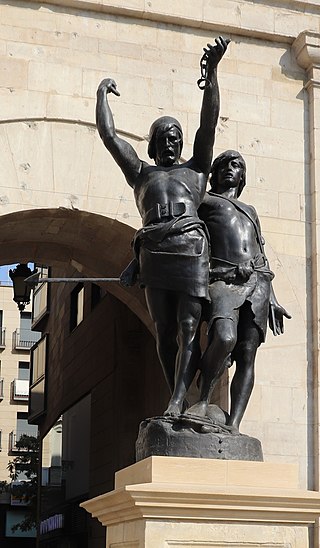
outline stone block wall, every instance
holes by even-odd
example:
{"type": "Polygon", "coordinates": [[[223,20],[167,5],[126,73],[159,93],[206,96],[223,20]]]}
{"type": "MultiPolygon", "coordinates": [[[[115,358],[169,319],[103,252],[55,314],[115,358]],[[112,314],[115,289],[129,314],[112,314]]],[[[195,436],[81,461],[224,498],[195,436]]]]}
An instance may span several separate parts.
{"type": "MultiPolygon", "coordinates": [[[[122,96],[110,98],[118,132],[133,144],[141,158],[146,160],[147,134],[152,121],[163,114],[173,115],[181,121],[185,136],[184,158],[191,156],[194,135],[198,125],[201,94],[196,85],[203,46],[220,33],[232,40],[219,69],[221,108],[214,154],[230,148],[240,150],[247,163],[247,185],[242,199],[255,206],[259,214],[270,264],[276,275],[274,286],[279,300],[293,316],[283,336],[275,338],[270,334],[258,354],[254,392],[241,430],[262,440],[266,460],[300,463],[301,485],[317,489],[319,476],[318,357],[318,200],[317,189],[319,113],[317,109],[320,7],[318,2],[304,0],[251,2],[244,0],[155,1],[133,0],[57,0],[50,2],[3,2],[0,6],[0,135],[1,151],[0,174],[0,226],[17,211],[59,207],[82,210],[108,217],[135,228],[141,226],[132,191],[99,140],[94,124],[95,92],[101,79],[109,75],[116,80],[122,96]]],[[[22,223],[17,229],[27,246],[30,226],[22,223]]]]}

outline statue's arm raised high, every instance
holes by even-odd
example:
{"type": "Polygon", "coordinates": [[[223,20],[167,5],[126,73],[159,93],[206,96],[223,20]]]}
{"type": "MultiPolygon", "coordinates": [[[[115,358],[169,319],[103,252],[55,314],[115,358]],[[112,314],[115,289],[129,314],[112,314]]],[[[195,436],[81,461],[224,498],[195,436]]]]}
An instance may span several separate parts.
{"type": "Polygon", "coordinates": [[[198,168],[204,173],[208,175],[211,167],[213,148],[220,107],[220,100],[217,76],[217,67],[226,50],[230,40],[220,37],[215,40],[216,45],[212,45],[208,44],[204,51],[207,58],[207,73],[204,82],[205,86],[204,89],[202,105],[200,117],[200,125],[195,137],[193,152],[193,158],[198,168]]]}
{"type": "Polygon", "coordinates": [[[100,84],[97,91],[96,118],[96,123],[99,134],[104,144],[111,154],[123,172],[130,186],[134,187],[136,179],[141,172],[142,163],[133,147],[127,142],[119,137],[116,132],[112,113],[108,101],[107,96],[110,92],[117,96],[121,95],[117,89],[115,81],[109,78],[105,78],[100,84]]]}

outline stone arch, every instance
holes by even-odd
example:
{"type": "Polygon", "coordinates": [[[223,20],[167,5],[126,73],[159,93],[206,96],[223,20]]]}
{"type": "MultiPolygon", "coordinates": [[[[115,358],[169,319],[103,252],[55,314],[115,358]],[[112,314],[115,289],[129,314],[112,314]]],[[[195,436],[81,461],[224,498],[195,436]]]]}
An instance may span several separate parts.
{"type": "MultiPolygon", "coordinates": [[[[136,208],[133,192],[113,158],[106,150],[92,122],[83,119],[44,117],[25,117],[4,120],[0,124],[0,140],[1,154],[0,177],[2,181],[0,195],[0,214],[4,215],[19,210],[59,207],[73,208],[104,215],[137,228],[141,225],[140,216],[136,208]]],[[[143,160],[146,154],[146,141],[137,133],[125,132],[119,128],[118,133],[130,143],[143,160]]]]}
{"type": "MultiPolygon", "coordinates": [[[[101,215],[73,209],[60,208],[42,209],[25,210],[0,216],[0,261],[2,265],[18,262],[27,262],[31,261],[54,266],[74,266],[85,277],[118,277],[120,273],[132,258],[131,241],[135,230],[119,221],[101,215]]],[[[143,292],[137,287],[126,289],[116,282],[108,283],[108,291],[124,303],[137,315],[151,332],[152,326],[146,307],[143,292]]]]}

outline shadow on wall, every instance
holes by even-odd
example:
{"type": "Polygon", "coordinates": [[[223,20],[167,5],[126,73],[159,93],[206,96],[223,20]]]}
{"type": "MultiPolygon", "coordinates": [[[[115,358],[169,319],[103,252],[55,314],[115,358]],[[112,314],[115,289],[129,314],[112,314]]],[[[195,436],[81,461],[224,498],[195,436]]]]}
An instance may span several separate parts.
{"type": "MultiPolygon", "coordinates": [[[[61,267],[62,272],[67,266],[73,266],[85,277],[118,277],[123,269],[132,259],[131,243],[134,233],[134,229],[120,222],[101,215],[73,209],[58,208],[56,209],[40,209],[26,210],[0,216],[0,245],[1,253],[0,264],[4,265],[22,262],[31,262],[52,266],[61,267]]],[[[123,288],[116,282],[108,283],[108,291],[131,309],[152,332],[152,325],[145,305],[144,292],[137,287],[128,289],[123,288]]]]}

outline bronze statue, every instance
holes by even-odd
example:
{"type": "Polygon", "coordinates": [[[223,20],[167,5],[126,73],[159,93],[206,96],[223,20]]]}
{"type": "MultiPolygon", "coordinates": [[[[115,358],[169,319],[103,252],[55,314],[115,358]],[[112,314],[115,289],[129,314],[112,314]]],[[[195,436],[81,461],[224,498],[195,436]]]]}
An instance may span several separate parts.
{"type": "Polygon", "coordinates": [[[104,79],[98,88],[96,114],[98,131],[105,145],[123,172],[129,185],[134,189],[135,200],[144,226],[136,233],[134,246],[139,262],[139,284],[144,287],[148,308],[155,327],[158,355],[172,395],[165,415],[179,415],[183,410],[185,395],[196,373],[200,356],[197,332],[201,317],[203,300],[209,299],[208,286],[209,259],[208,254],[208,242],[204,222],[199,219],[197,210],[204,196],[212,159],[212,151],[219,111],[219,92],[217,78],[217,66],[226,50],[229,41],[219,37],[214,46],[209,44],[204,48],[206,61],[203,82],[203,98],[199,128],[194,139],[193,156],[189,161],[179,164],[183,142],[182,130],[178,121],[170,117],[159,118],[151,126],[148,153],[156,165],[151,165],[139,159],[133,147],[117,135],[107,98],[108,92],[119,96],[114,79],[104,79]]]}
{"type": "Polygon", "coordinates": [[[275,336],[283,333],[283,317],[290,318],[289,314],[277,301],[271,283],[274,276],[270,270],[264,250],[264,243],[257,214],[253,207],[239,201],[239,197],[246,183],[246,166],[243,157],[237,151],[229,150],[217,156],[212,166],[210,183],[211,189],[207,193],[198,211],[201,219],[205,222],[209,232],[211,245],[209,294],[211,301],[207,311],[208,331],[208,345],[200,363],[200,400],[188,410],[187,413],[205,417],[208,412],[208,407],[214,386],[226,367],[236,361],[236,369],[231,386],[231,408],[229,418],[227,422],[232,432],[237,433],[251,394],[254,382],[254,365],[256,353],[259,346],[265,339],[268,316],[270,326],[275,336]]]}

